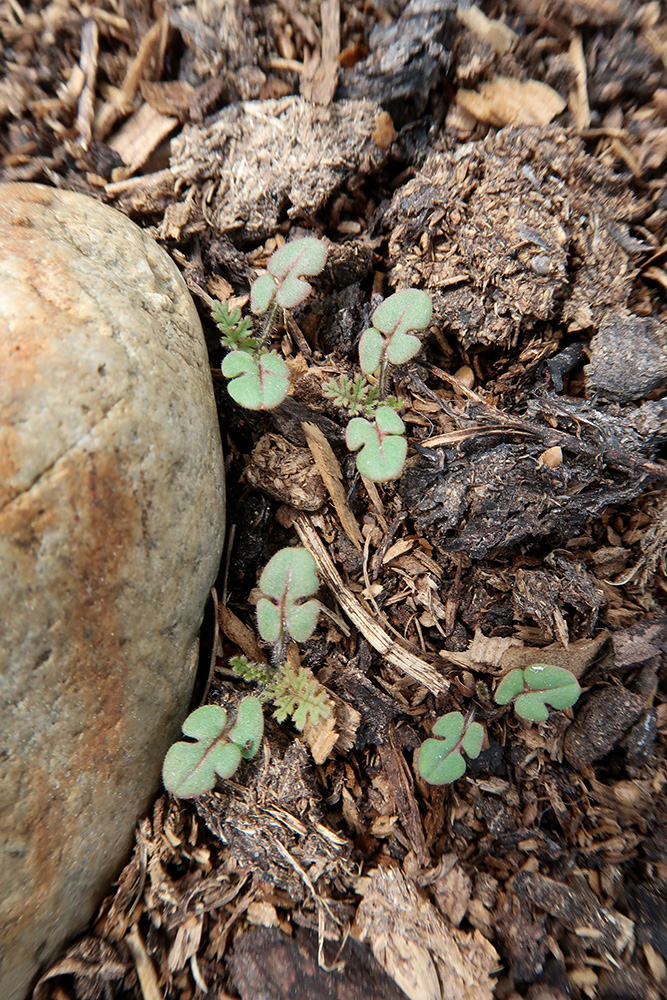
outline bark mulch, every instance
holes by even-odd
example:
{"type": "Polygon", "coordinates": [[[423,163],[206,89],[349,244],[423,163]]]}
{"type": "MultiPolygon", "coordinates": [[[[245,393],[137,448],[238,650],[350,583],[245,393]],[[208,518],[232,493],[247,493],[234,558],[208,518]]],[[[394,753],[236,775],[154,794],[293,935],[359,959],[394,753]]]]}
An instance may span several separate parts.
{"type": "Polygon", "coordinates": [[[0,0],[0,180],[32,180],[90,194],[128,213],[166,248],[185,275],[207,335],[227,458],[229,494],[228,554],[205,632],[200,693],[219,703],[232,703],[249,690],[227,667],[231,654],[259,655],[253,612],[258,574],[277,548],[299,542],[315,555],[326,609],[313,638],[292,654],[316,674],[336,711],[327,729],[300,732],[267,716],[263,753],[215,791],[189,803],[162,795],[137,829],[135,851],[91,928],[40,980],[36,1000],[156,1000],[313,998],[447,1000],[639,1000],[667,996],[667,671],[667,462],[667,182],[667,32],[664,3],[623,0],[498,0],[477,6],[445,0],[357,4],[341,0],[192,0],[94,0],[88,3],[0,0]],[[435,313],[420,356],[395,378],[411,447],[401,481],[379,486],[360,479],[343,443],[345,422],[321,388],[332,377],[355,374],[357,341],[382,297],[411,284],[432,294],[435,313]],[[330,259],[309,300],[278,328],[273,342],[291,366],[292,394],[277,411],[259,416],[233,407],[220,372],[222,353],[210,310],[218,299],[244,307],[252,279],[284,240],[307,233],[326,239],[330,259]],[[568,667],[585,692],[574,708],[532,725],[493,703],[493,687],[507,669],[539,662],[568,667]],[[415,775],[415,755],[438,714],[473,711],[487,732],[483,751],[454,785],[432,788],[415,775]]]}

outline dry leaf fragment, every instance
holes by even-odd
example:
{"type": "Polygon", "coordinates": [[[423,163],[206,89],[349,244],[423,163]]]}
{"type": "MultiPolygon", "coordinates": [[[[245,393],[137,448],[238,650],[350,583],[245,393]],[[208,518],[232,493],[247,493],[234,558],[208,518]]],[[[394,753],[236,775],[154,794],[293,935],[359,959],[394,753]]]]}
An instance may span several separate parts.
{"type": "Polygon", "coordinates": [[[512,78],[496,76],[489,81],[481,83],[477,91],[460,89],[457,94],[457,103],[477,119],[499,127],[511,124],[538,125],[546,125],[566,108],[566,103],[556,91],[546,84],[535,80],[520,81],[512,78]]]}
{"type": "Polygon", "coordinates": [[[397,868],[376,869],[367,879],[359,880],[358,890],[363,897],[355,917],[352,934],[360,940],[367,939],[378,961],[412,1000],[492,1000],[494,983],[491,976],[499,961],[495,949],[478,931],[468,934],[449,926],[432,903],[422,897],[414,883],[397,868]]]}
{"type": "Polygon", "coordinates": [[[349,507],[345,491],[342,484],[342,472],[338,461],[329,443],[321,430],[314,424],[305,421],[302,425],[309,447],[318,469],[331,498],[345,532],[357,549],[361,550],[363,546],[363,538],[360,528],[349,507]]]}

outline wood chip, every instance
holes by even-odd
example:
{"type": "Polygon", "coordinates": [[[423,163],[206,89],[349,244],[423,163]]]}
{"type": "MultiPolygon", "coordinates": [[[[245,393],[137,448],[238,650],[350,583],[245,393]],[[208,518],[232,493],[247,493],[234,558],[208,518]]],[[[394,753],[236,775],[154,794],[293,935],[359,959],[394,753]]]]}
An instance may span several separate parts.
{"type": "Polygon", "coordinates": [[[507,25],[497,20],[488,18],[478,6],[473,4],[469,7],[458,6],[456,14],[459,20],[479,39],[487,44],[499,55],[503,55],[510,50],[517,38],[516,33],[507,25]]]}
{"type": "Polygon", "coordinates": [[[491,977],[499,961],[495,949],[478,931],[468,934],[448,926],[436,908],[420,894],[415,884],[395,867],[376,869],[369,878],[359,881],[358,890],[363,897],[356,914],[352,932],[357,939],[368,941],[376,958],[411,1000],[492,1000],[494,982],[491,977]]]}
{"type": "Polygon", "coordinates": [[[149,104],[145,102],[125,123],[122,128],[108,141],[108,146],[121,156],[127,166],[115,168],[112,174],[112,181],[124,181],[145,164],[150,156],[179,123],[178,118],[164,116],[149,104]]]}
{"type": "Polygon", "coordinates": [[[340,0],[322,0],[321,6],[322,28],[322,49],[320,58],[308,67],[308,73],[302,78],[301,93],[304,98],[320,105],[330,105],[333,99],[338,79],[340,47],[340,0]]]}
{"type": "Polygon", "coordinates": [[[362,551],[364,539],[358,524],[348,505],[345,491],[342,484],[342,470],[334,452],[320,428],[309,422],[303,422],[302,426],[309,447],[318,469],[331,498],[345,533],[358,550],[362,551]]]}
{"type": "Polygon", "coordinates": [[[546,125],[566,108],[566,103],[556,91],[546,84],[535,80],[520,81],[513,78],[495,76],[490,81],[481,83],[477,91],[460,89],[457,94],[457,103],[478,120],[500,127],[510,124],[537,125],[546,125]]]}

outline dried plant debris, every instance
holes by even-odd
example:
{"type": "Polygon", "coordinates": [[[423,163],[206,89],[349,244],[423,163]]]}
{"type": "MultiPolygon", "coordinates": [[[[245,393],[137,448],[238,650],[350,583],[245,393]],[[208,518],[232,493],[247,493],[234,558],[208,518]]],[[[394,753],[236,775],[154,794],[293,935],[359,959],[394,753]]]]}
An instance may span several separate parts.
{"type": "Polygon", "coordinates": [[[319,108],[291,95],[279,100],[248,102],[227,107],[205,126],[188,125],[172,143],[171,175],[181,198],[194,188],[194,198],[214,234],[243,230],[240,235],[247,241],[259,239],[273,233],[286,216],[291,219],[308,218],[317,213],[335,190],[352,175],[374,172],[384,162],[387,150],[375,141],[378,120],[383,113],[377,105],[367,100],[341,101],[326,109],[319,108]]]}
{"type": "Polygon", "coordinates": [[[233,983],[242,1000],[306,1000],[325,997],[329,1000],[405,1000],[405,995],[367,950],[351,939],[347,939],[343,947],[328,945],[321,952],[316,935],[299,929],[294,939],[277,930],[265,927],[250,930],[237,940],[229,962],[233,983]]]}
{"type": "Polygon", "coordinates": [[[536,621],[543,627],[546,636],[558,639],[566,646],[569,641],[569,630],[565,618],[565,608],[573,609],[575,613],[574,631],[590,635],[597,621],[599,610],[605,602],[604,593],[582,563],[561,553],[553,553],[546,559],[553,564],[554,569],[516,569],[512,598],[515,622],[536,621]]]}
{"type": "Polygon", "coordinates": [[[582,708],[578,710],[575,721],[568,730],[565,739],[564,749],[566,758],[573,768],[580,769],[588,767],[592,762],[605,756],[617,745],[640,718],[646,707],[646,699],[621,686],[597,689],[588,698],[582,708]]]}
{"type": "Polygon", "coordinates": [[[612,637],[613,650],[601,665],[605,670],[618,671],[639,665],[654,657],[667,654],[667,617],[646,619],[629,628],[615,633],[612,637]]]}
{"type": "Polygon", "coordinates": [[[639,317],[624,309],[611,311],[604,317],[596,334],[591,343],[591,361],[585,368],[587,395],[624,403],[645,398],[653,393],[664,392],[667,388],[667,326],[652,317],[639,317]]]}
{"type": "Polygon", "coordinates": [[[642,493],[661,468],[648,461],[667,436],[667,402],[647,403],[637,409],[616,415],[596,409],[585,401],[548,398],[529,401],[526,418],[514,418],[475,403],[451,413],[461,431],[432,439],[429,451],[421,448],[422,460],[404,473],[399,489],[419,531],[446,551],[461,551],[478,560],[491,551],[500,552],[529,537],[534,539],[554,534],[564,539],[576,535],[586,522],[614,504],[624,503],[642,493]],[[540,454],[551,445],[562,448],[563,461],[553,467],[539,462],[540,454]]]}
{"type": "Polygon", "coordinates": [[[252,777],[250,786],[226,784],[224,790],[200,797],[196,802],[197,811],[215,837],[227,845],[240,871],[259,873],[264,881],[288,893],[294,904],[313,899],[318,904],[318,892],[336,884],[341,888],[350,884],[354,868],[351,844],[322,823],[319,800],[304,745],[295,739],[283,753],[272,743],[269,759],[268,743],[264,760],[252,777]]]}
{"type": "Polygon", "coordinates": [[[215,81],[219,99],[223,94],[228,101],[258,97],[260,88],[266,77],[259,67],[259,45],[256,27],[248,0],[237,0],[215,3],[210,0],[196,0],[190,3],[183,3],[178,0],[169,0],[166,10],[170,25],[179,31],[187,49],[180,62],[179,78],[195,87],[209,81],[215,81]]]}
{"type": "Polygon", "coordinates": [[[111,995],[110,991],[114,985],[128,989],[136,984],[136,976],[132,967],[128,964],[111,943],[91,937],[85,937],[70,948],[65,956],[51,966],[47,973],[39,980],[34,991],[34,1000],[50,1000],[53,979],[57,981],[62,977],[73,977],[77,1000],[94,1000],[111,995]]]}
{"type": "Polygon", "coordinates": [[[477,930],[470,934],[449,926],[434,905],[422,896],[413,881],[394,866],[375,870],[359,883],[358,890],[363,897],[356,914],[353,933],[359,939],[368,941],[376,958],[411,1000],[492,1000],[494,982],[491,977],[498,964],[498,956],[492,945],[477,930]]]}
{"type": "Polygon", "coordinates": [[[397,190],[381,225],[391,228],[389,251],[393,266],[391,280],[396,287],[420,286],[433,295],[434,320],[455,333],[465,347],[478,343],[508,346],[522,331],[532,329],[539,321],[562,320],[570,331],[597,326],[609,310],[626,306],[633,272],[630,256],[621,244],[633,203],[627,181],[584,152],[580,141],[555,128],[510,127],[450,152],[431,152],[416,177],[397,190]]]}
{"type": "Polygon", "coordinates": [[[255,488],[280,501],[288,504],[298,510],[316,511],[323,506],[328,495],[320,474],[313,460],[310,450],[294,446],[279,434],[265,434],[258,442],[253,451],[251,460],[244,473],[246,480],[255,488]]]}
{"type": "Polygon", "coordinates": [[[537,873],[521,872],[513,880],[512,887],[519,897],[557,920],[570,931],[577,933],[582,947],[604,955],[616,957],[623,954],[634,941],[634,922],[618,911],[601,906],[593,894],[583,882],[575,888],[545,877],[537,873]]]}
{"type": "Polygon", "coordinates": [[[419,116],[425,109],[430,93],[441,86],[450,66],[452,45],[460,29],[456,16],[457,0],[410,0],[396,20],[389,24],[377,23],[368,39],[370,54],[352,68],[341,73],[337,96],[349,98],[368,98],[377,102],[389,111],[398,123],[419,116]]]}

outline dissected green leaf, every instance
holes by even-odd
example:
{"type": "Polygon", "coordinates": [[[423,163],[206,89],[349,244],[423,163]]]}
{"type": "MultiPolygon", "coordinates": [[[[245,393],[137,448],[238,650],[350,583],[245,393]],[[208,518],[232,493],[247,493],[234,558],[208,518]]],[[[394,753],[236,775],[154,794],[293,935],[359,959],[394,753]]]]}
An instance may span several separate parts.
{"type": "Polygon", "coordinates": [[[221,344],[228,350],[234,350],[238,349],[253,352],[257,346],[257,340],[252,335],[252,323],[250,319],[242,317],[239,307],[235,308],[230,312],[227,303],[219,302],[214,305],[212,312],[213,317],[221,333],[221,344]]]}
{"type": "Polygon", "coordinates": [[[284,399],[289,389],[289,371],[284,360],[274,353],[263,354],[256,358],[244,351],[233,351],[224,358],[222,365],[222,374],[227,378],[231,379],[228,388],[231,397],[244,408],[255,410],[271,409],[279,405],[284,399]]]}
{"type": "Polygon", "coordinates": [[[276,707],[273,718],[282,723],[287,717],[291,717],[296,727],[302,731],[308,723],[316,725],[332,716],[332,706],[325,687],[319,682],[308,668],[302,667],[297,668],[288,662],[283,664],[271,686],[269,693],[271,699],[276,707]]]}
{"type": "Polygon", "coordinates": [[[235,656],[229,658],[229,666],[234,672],[248,682],[256,682],[260,684],[267,684],[273,675],[273,671],[263,664],[249,661],[246,656],[241,655],[235,656]]]}
{"type": "Polygon", "coordinates": [[[361,450],[356,459],[357,468],[361,474],[376,482],[384,482],[400,477],[407,453],[407,443],[403,435],[405,428],[403,422],[394,409],[388,406],[382,406],[377,409],[374,424],[362,417],[352,418],[346,430],[346,444],[351,451],[361,450]]]}
{"type": "Polygon", "coordinates": [[[277,642],[285,630],[298,643],[307,640],[314,630],[319,612],[316,601],[303,602],[303,598],[311,596],[317,591],[319,585],[315,561],[309,552],[302,548],[286,548],[276,553],[262,572],[259,583],[263,596],[257,603],[257,617],[260,634],[268,642],[277,642]]]}
{"type": "Polygon", "coordinates": [[[238,746],[243,757],[247,759],[254,757],[260,746],[263,734],[264,722],[262,708],[258,699],[252,696],[247,696],[240,702],[237,712],[237,720],[229,733],[229,740],[238,746]]]}
{"type": "Polygon", "coordinates": [[[426,329],[432,317],[432,304],[430,296],[426,292],[416,289],[408,289],[389,296],[375,311],[372,318],[372,327],[364,332],[360,341],[359,349],[360,365],[363,372],[367,375],[372,375],[378,370],[383,358],[393,365],[404,364],[417,354],[421,348],[421,342],[418,337],[412,336],[409,331],[426,329]]]}
{"type": "Polygon", "coordinates": [[[163,782],[168,791],[181,798],[190,798],[212,789],[218,777],[229,777],[235,772],[241,759],[241,750],[234,743],[230,743],[225,734],[227,712],[219,706],[203,706],[190,714],[181,727],[185,735],[193,737],[197,742],[179,742],[172,745],[166,754],[162,770],[163,782]]]}

